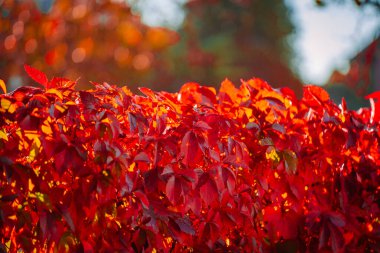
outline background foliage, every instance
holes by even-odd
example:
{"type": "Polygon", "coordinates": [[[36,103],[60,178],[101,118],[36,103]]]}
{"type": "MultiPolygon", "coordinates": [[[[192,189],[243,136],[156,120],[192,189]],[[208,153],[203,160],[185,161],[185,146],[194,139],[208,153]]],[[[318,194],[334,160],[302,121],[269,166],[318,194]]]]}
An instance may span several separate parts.
{"type": "Polygon", "coordinates": [[[288,43],[294,28],[287,9],[282,1],[191,1],[185,6],[187,13],[183,28],[178,33],[167,29],[148,27],[142,24],[138,15],[132,12],[126,2],[108,0],[96,1],[80,1],[60,0],[42,3],[32,0],[24,1],[7,1],[2,4],[0,19],[0,39],[5,42],[0,44],[0,75],[13,89],[26,82],[26,77],[21,67],[25,62],[53,76],[64,76],[73,80],[79,79],[79,85],[87,86],[88,81],[107,81],[114,84],[127,84],[133,91],[141,84],[159,90],[177,91],[181,84],[190,80],[215,86],[227,76],[236,82],[241,78],[250,78],[254,75],[266,79],[276,86],[289,86],[301,95],[301,84],[294,75],[289,67],[292,53],[288,43]]]}
{"type": "Polygon", "coordinates": [[[142,24],[138,16],[134,14],[126,3],[111,1],[75,1],[67,0],[53,1],[51,6],[39,6],[37,1],[28,0],[24,1],[7,1],[1,5],[0,28],[0,39],[5,42],[0,44],[0,57],[5,60],[0,60],[0,76],[9,82],[21,85],[22,80],[26,80],[22,65],[28,63],[52,75],[65,77],[79,80],[82,85],[86,85],[90,81],[96,81],[107,80],[112,83],[127,84],[135,87],[140,82],[146,82],[157,77],[160,64],[158,56],[162,50],[175,43],[178,39],[176,32],[167,29],[149,27],[142,24]]]}

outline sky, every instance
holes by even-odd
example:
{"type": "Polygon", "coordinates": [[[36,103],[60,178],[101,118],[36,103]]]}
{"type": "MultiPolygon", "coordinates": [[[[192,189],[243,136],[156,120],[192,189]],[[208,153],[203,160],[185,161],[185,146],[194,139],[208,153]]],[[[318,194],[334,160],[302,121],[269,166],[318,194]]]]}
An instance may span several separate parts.
{"type": "MultiPolygon", "coordinates": [[[[304,83],[321,85],[326,83],[332,72],[337,69],[343,72],[348,70],[349,62],[356,54],[367,46],[376,36],[380,34],[380,14],[371,8],[359,8],[355,6],[352,0],[346,0],[344,4],[340,4],[332,3],[324,7],[317,7],[313,0],[286,0],[286,2],[292,10],[292,18],[298,30],[294,36],[293,46],[295,53],[294,65],[300,77],[304,83]]],[[[146,24],[154,26],[167,26],[173,28],[179,27],[185,15],[181,9],[181,4],[186,0],[139,0],[137,3],[138,8],[142,13],[142,19],[146,24]]],[[[137,0],[127,0],[133,2],[137,0]]]]}
{"type": "Polygon", "coordinates": [[[298,53],[296,61],[301,77],[305,83],[323,84],[327,82],[329,77],[334,69],[343,71],[347,71],[349,66],[349,61],[359,52],[375,39],[375,34],[380,35],[380,15],[373,9],[367,8],[361,9],[354,5],[353,1],[349,0],[344,4],[331,4],[322,8],[316,8],[314,1],[302,0],[290,0],[286,2],[293,8],[293,17],[298,29],[294,43],[294,47],[298,53]]]}

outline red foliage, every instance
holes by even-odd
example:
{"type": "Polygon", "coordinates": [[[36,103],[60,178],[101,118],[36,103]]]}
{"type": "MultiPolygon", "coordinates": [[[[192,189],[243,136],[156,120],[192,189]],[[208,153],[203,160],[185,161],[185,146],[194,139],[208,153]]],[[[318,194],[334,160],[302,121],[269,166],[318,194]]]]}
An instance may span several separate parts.
{"type": "Polygon", "coordinates": [[[75,82],[54,78],[49,82],[44,74],[27,66],[27,73],[45,88],[22,87],[11,93],[0,95],[0,248],[16,253],[20,249],[26,252],[33,251],[105,252],[112,251],[139,252],[297,252],[331,251],[336,252],[369,252],[379,250],[380,234],[379,186],[380,174],[380,129],[378,113],[365,108],[358,112],[346,110],[344,100],[339,107],[331,101],[323,89],[312,86],[305,87],[303,99],[298,100],[290,89],[275,90],[262,80],[256,79],[243,82],[239,89],[227,80],[223,82],[218,95],[213,88],[203,87],[195,83],[188,83],[177,93],[155,92],[145,88],[140,89],[144,96],[134,95],[125,87],[120,88],[105,84],[94,84],[95,88],[87,91],[74,91],[75,82]]]}

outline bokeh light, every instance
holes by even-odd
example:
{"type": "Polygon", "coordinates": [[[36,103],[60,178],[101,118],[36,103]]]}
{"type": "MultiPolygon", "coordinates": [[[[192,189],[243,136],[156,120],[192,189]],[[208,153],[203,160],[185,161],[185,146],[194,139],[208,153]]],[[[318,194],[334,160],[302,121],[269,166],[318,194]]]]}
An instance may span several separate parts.
{"type": "Polygon", "coordinates": [[[79,85],[86,84],[90,81],[101,82],[106,81],[117,84],[128,84],[133,87],[138,82],[150,82],[158,72],[153,68],[153,62],[157,61],[157,57],[164,49],[178,42],[178,36],[176,32],[166,28],[152,27],[142,24],[139,16],[133,13],[126,2],[109,0],[95,1],[66,0],[44,1],[24,0],[26,1],[10,1],[0,2],[0,38],[4,38],[0,44],[0,75],[8,85],[14,87],[17,83],[32,84],[26,76],[22,68],[22,64],[28,64],[45,72],[49,76],[63,76],[75,80],[79,79],[79,85]],[[146,76],[141,75],[140,71],[149,72],[146,76]]]}

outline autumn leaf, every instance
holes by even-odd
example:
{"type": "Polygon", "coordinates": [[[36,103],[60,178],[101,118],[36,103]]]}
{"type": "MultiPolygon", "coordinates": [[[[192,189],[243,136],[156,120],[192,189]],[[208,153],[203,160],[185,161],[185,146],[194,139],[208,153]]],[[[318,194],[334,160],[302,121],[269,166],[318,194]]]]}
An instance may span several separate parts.
{"type": "Polygon", "coordinates": [[[308,101],[315,101],[320,104],[322,105],[330,99],[329,95],[323,88],[316,86],[305,86],[304,89],[304,98],[308,101]]]}
{"type": "Polygon", "coordinates": [[[144,162],[148,163],[150,162],[150,158],[149,157],[145,152],[141,152],[139,153],[135,156],[134,161],[139,162],[144,162]]]}
{"type": "Polygon", "coordinates": [[[149,209],[150,204],[148,199],[146,195],[146,194],[141,191],[135,191],[134,193],[137,198],[141,203],[145,209],[149,209]]]}
{"type": "Polygon", "coordinates": [[[182,158],[183,156],[183,163],[187,165],[191,164],[189,163],[194,163],[198,152],[199,152],[199,148],[195,134],[191,131],[188,131],[184,136],[181,143],[181,147],[180,154],[182,158]]]}
{"type": "Polygon", "coordinates": [[[1,78],[0,81],[0,88],[3,92],[4,94],[7,93],[6,85],[5,84],[3,80],[1,78]]]}
{"type": "Polygon", "coordinates": [[[194,235],[195,235],[195,231],[189,219],[183,218],[179,218],[174,221],[178,224],[179,228],[180,226],[181,231],[187,234],[194,235]]]}
{"type": "Polygon", "coordinates": [[[156,98],[156,97],[153,91],[150,89],[142,87],[140,87],[139,90],[145,95],[150,98],[155,100],[156,98]]]}
{"type": "Polygon", "coordinates": [[[283,153],[283,154],[285,165],[286,172],[289,174],[295,174],[297,170],[297,166],[298,160],[296,155],[293,151],[289,150],[285,150],[283,153]]]}
{"type": "Polygon", "coordinates": [[[202,199],[207,205],[211,205],[214,201],[219,201],[219,192],[217,188],[217,186],[213,178],[210,177],[208,173],[203,173],[199,180],[199,183],[198,188],[200,185],[200,194],[202,199]]]}
{"type": "Polygon", "coordinates": [[[43,86],[45,87],[43,88],[49,88],[48,85],[48,79],[44,73],[30,66],[25,64],[24,67],[25,70],[30,77],[35,81],[43,86]]]}
{"type": "Polygon", "coordinates": [[[365,98],[370,100],[371,108],[371,121],[373,122],[380,121],[380,91],[376,91],[376,92],[370,94],[365,97],[365,98]]]}
{"type": "Polygon", "coordinates": [[[181,196],[182,190],[179,182],[174,175],[170,177],[166,184],[166,195],[171,202],[175,204],[179,202],[181,196]]]}

